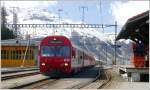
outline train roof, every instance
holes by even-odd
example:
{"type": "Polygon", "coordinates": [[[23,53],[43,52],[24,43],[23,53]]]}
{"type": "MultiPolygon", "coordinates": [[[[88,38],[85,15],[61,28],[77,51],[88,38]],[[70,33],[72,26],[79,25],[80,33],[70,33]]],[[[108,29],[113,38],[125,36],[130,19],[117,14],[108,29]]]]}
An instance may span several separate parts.
{"type": "Polygon", "coordinates": [[[88,51],[81,48],[77,45],[75,45],[72,41],[72,46],[76,48],[78,48],[79,51],[82,51],[88,55],[93,57],[95,55],[90,51],[88,51]],[[88,53],[87,54],[87,52],[88,52],[88,53]]]}
{"type": "MultiPolygon", "coordinates": [[[[1,45],[4,46],[26,46],[28,44],[29,40],[17,39],[10,39],[6,40],[1,40],[1,45]]],[[[34,39],[30,39],[30,46],[38,46],[40,41],[41,40],[34,39]]]]}
{"type": "Polygon", "coordinates": [[[150,43],[149,42],[149,10],[147,11],[132,17],[128,19],[124,26],[123,27],[121,31],[118,35],[116,39],[116,40],[123,39],[130,39],[134,41],[136,37],[139,41],[140,40],[142,41],[146,44],[150,43]]]}

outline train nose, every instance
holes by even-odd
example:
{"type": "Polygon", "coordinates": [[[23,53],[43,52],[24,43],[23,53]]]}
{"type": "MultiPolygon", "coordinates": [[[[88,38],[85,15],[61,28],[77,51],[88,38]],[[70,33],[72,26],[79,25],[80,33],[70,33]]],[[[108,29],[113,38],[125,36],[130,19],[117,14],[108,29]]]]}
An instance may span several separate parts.
{"type": "Polygon", "coordinates": [[[47,68],[51,68],[54,69],[52,68],[56,69],[60,69],[60,68],[69,66],[69,61],[65,59],[61,58],[52,58],[54,59],[50,59],[46,60],[46,63],[42,62],[41,65],[44,66],[49,67],[47,68]]]}

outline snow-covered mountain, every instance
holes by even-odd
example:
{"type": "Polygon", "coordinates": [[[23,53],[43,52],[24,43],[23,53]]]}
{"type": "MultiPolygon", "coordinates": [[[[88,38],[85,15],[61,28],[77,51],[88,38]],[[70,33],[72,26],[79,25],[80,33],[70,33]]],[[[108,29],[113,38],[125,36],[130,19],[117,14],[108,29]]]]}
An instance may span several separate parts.
{"type": "MultiPolygon", "coordinates": [[[[18,33],[19,31],[20,36],[25,36],[26,34],[30,34],[32,38],[39,38],[44,37],[50,35],[64,35],[71,39],[75,44],[84,49],[88,51],[90,51],[94,53],[96,58],[102,60],[106,61],[108,64],[112,64],[114,59],[115,51],[113,50],[115,50],[113,46],[114,42],[114,36],[109,37],[101,32],[102,30],[87,28],[89,29],[81,28],[18,28],[18,33]],[[107,51],[107,55],[106,53],[107,51]]],[[[18,8],[17,12],[18,18],[18,23],[23,24],[46,24],[65,23],[78,23],[80,22],[75,22],[71,20],[67,19],[62,19],[64,20],[59,21],[58,17],[60,17],[57,14],[43,8],[39,9],[35,8],[22,9],[18,8]]],[[[121,45],[121,47],[116,50],[117,63],[120,64],[130,63],[129,59],[132,54],[131,44],[131,40],[127,43],[126,41],[120,41],[117,43],[121,45]]],[[[13,19],[12,9],[8,8],[6,9],[8,14],[7,18],[7,22],[10,24],[14,23],[12,17],[13,19]]]]}

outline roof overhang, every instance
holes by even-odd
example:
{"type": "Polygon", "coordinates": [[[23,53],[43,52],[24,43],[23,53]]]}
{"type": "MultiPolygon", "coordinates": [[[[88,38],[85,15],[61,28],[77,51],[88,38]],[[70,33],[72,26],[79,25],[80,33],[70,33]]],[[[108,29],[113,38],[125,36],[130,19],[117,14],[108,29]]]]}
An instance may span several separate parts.
{"type": "Polygon", "coordinates": [[[146,44],[148,42],[149,36],[148,38],[149,34],[149,11],[147,11],[143,13],[135,16],[127,20],[127,21],[123,27],[121,31],[116,38],[116,40],[123,39],[130,39],[134,41],[135,37],[136,38],[140,39],[138,35],[139,35],[139,34],[143,36],[143,38],[141,38],[145,40],[143,40],[146,44]]]}

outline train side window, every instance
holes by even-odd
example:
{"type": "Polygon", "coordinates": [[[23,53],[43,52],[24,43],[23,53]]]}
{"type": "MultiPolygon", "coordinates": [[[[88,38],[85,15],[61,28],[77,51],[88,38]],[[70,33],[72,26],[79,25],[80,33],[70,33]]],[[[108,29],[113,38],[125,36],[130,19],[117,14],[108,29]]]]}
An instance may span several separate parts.
{"type": "Polygon", "coordinates": [[[18,50],[18,58],[20,61],[21,57],[21,50],[18,50]]]}
{"type": "Polygon", "coordinates": [[[18,54],[18,58],[16,58],[20,60],[20,50],[17,50],[18,54]]]}
{"type": "Polygon", "coordinates": [[[12,59],[12,54],[11,50],[9,50],[10,52],[10,59],[12,59]]]}
{"type": "Polygon", "coordinates": [[[26,50],[22,50],[22,59],[24,59],[25,51],[26,50]]]}
{"type": "Polygon", "coordinates": [[[9,59],[9,54],[7,49],[6,52],[6,59],[9,59]]]}
{"type": "Polygon", "coordinates": [[[18,50],[16,51],[17,57],[17,59],[20,60],[20,50],[18,50]]]}
{"type": "Polygon", "coordinates": [[[10,51],[11,59],[12,60],[13,60],[14,54],[13,55],[13,50],[10,51]]]}
{"type": "Polygon", "coordinates": [[[1,50],[1,59],[4,59],[4,50],[1,50]]]}
{"type": "Polygon", "coordinates": [[[4,55],[4,59],[6,59],[6,50],[2,51],[5,53],[3,53],[4,55]]]}
{"type": "Polygon", "coordinates": [[[1,59],[3,59],[2,56],[3,58],[2,54],[3,56],[3,50],[1,50],[1,59]]]}
{"type": "Polygon", "coordinates": [[[5,50],[3,50],[3,59],[5,59],[5,50]]]}
{"type": "Polygon", "coordinates": [[[4,58],[4,49],[3,51],[3,60],[4,58]]]}
{"type": "Polygon", "coordinates": [[[16,53],[15,50],[11,51],[13,52],[13,59],[17,59],[14,57],[16,57],[16,53]]]}
{"type": "Polygon", "coordinates": [[[14,51],[10,50],[10,58],[13,59],[13,52],[14,51]]]}
{"type": "Polygon", "coordinates": [[[29,58],[29,50],[27,50],[25,58],[27,61],[29,58]]]}
{"type": "Polygon", "coordinates": [[[23,50],[20,50],[21,53],[20,56],[21,61],[23,58],[23,50]]]}
{"type": "Polygon", "coordinates": [[[23,50],[23,54],[25,54],[25,50],[23,50]]]}
{"type": "Polygon", "coordinates": [[[15,59],[17,59],[17,52],[18,51],[14,50],[15,54],[15,59]]]}
{"type": "Polygon", "coordinates": [[[18,59],[18,50],[16,50],[16,59],[18,59]]]}

